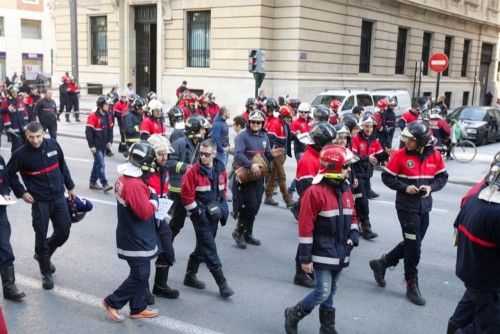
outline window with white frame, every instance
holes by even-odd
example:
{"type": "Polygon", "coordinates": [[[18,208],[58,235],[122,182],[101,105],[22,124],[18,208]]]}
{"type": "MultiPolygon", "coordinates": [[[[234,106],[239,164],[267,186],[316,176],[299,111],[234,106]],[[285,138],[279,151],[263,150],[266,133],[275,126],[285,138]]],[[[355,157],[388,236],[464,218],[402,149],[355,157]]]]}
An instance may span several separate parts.
{"type": "Polygon", "coordinates": [[[41,39],[42,35],[41,28],[41,21],[37,20],[21,19],[21,38],[26,39],[41,39]]]}

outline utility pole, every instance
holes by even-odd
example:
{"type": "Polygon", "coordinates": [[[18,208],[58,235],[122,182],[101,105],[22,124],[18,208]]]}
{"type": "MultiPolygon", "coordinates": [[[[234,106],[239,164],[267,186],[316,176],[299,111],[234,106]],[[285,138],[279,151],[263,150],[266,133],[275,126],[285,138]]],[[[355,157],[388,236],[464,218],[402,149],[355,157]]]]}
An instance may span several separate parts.
{"type": "Polygon", "coordinates": [[[71,72],[74,79],[79,85],[79,75],[78,54],[78,40],[77,17],[77,0],[69,0],[70,14],[71,36],[71,72]]]}

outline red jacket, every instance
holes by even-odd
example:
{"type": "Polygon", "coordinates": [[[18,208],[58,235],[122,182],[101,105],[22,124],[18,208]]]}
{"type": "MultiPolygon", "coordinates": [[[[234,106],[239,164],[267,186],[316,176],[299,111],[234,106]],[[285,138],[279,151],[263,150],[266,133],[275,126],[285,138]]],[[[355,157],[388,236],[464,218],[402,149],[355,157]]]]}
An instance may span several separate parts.
{"type": "Polygon", "coordinates": [[[0,111],[2,115],[3,126],[4,125],[6,129],[12,128],[15,133],[23,132],[27,124],[28,120],[28,113],[24,104],[20,98],[10,99],[12,98],[5,98],[0,105],[0,111]],[[14,106],[14,110],[10,112],[9,107],[10,105],[14,106]]]}
{"type": "Polygon", "coordinates": [[[247,122],[249,118],[249,112],[245,110],[240,116],[243,117],[247,122]]]}
{"type": "Polygon", "coordinates": [[[361,160],[353,164],[353,170],[355,171],[356,177],[361,178],[371,178],[373,174],[373,170],[374,166],[369,162],[369,156],[375,155],[379,161],[383,160],[387,157],[383,155],[384,151],[379,141],[375,136],[373,132],[370,137],[366,137],[362,132],[358,132],[352,139],[351,145],[351,149],[361,160]]]}
{"type": "Polygon", "coordinates": [[[150,135],[157,134],[166,134],[166,129],[159,119],[154,119],[151,117],[144,117],[140,127],[141,136],[142,138],[142,134],[146,134],[148,138],[150,135]]]}
{"type": "Polygon", "coordinates": [[[318,172],[320,168],[320,164],[319,159],[320,153],[315,150],[312,146],[307,146],[305,152],[302,156],[298,162],[295,176],[297,191],[298,195],[300,196],[311,186],[313,178],[315,177],[318,172]]]}
{"type": "Polygon", "coordinates": [[[401,130],[403,130],[405,126],[419,119],[420,117],[420,115],[419,114],[415,114],[411,111],[406,111],[408,112],[404,112],[401,117],[398,121],[397,123],[401,130]]]}
{"type": "Polygon", "coordinates": [[[73,82],[70,82],[68,83],[67,92],[75,93],[79,93],[79,88],[77,84],[73,82]]]}
{"type": "Polygon", "coordinates": [[[290,129],[293,134],[296,135],[304,133],[308,133],[311,129],[311,120],[313,120],[309,118],[305,120],[299,117],[294,121],[290,124],[290,129]]]}
{"type": "Polygon", "coordinates": [[[399,209],[411,212],[424,213],[431,211],[432,207],[432,193],[438,191],[444,187],[447,181],[448,177],[442,157],[440,152],[435,150],[431,147],[425,147],[423,153],[419,154],[409,152],[405,147],[393,153],[382,174],[382,180],[386,186],[397,191],[396,196],[396,209],[399,209]],[[430,195],[426,197],[406,193],[406,188],[410,185],[414,185],[418,187],[424,185],[429,185],[432,191],[430,195]]]}
{"type": "Polygon", "coordinates": [[[166,168],[161,167],[160,170],[154,173],[150,174],[149,178],[147,179],[147,183],[149,187],[153,188],[156,194],[160,197],[165,197],[168,192],[168,173],[167,168],[166,168]],[[162,182],[163,184],[163,191],[161,188],[162,182]],[[163,178],[163,183],[162,181],[163,178]]]}
{"type": "Polygon", "coordinates": [[[299,218],[299,263],[313,263],[323,268],[338,270],[349,265],[352,246],[347,244],[347,240],[351,239],[356,246],[359,241],[359,226],[354,204],[354,199],[348,182],[342,182],[337,189],[321,183],[314,185],[307,189],[301,198],[301,204],[299,218]],[[341,191],[342,201],[339,203],[336,191],[341,191]]]}
{"type": "Polygon", "coordinates": [[[119,101],[115,103],[113,112],[120,114],[120,116],[123,116],[124,113],[128,111],[129,107],[129,106],[128,102],[125,102],[119,101]]]}
{"type": "Polygon", "coordinates": [[[220,108],[218,104],[209,102],[207,105],[206,110],[210,118],[209,118],[211,121],[212,122],[215,117],[216,116],[218,115],[220,108]]]}
{"type": "Polygon", "coordinates": [[[211,181],[206,172],[208,168],[197,162],[190,167],[182,177],[181,186],[181,198],[186,210],[204,215],[206,214],[205,209],[206,205],[218,198],[221,205],[225,204],[225,209],[227,209],[227,204],[225,200],[227,189],[227,173],[225,170],[224,165],[216,160],[214,160],[214,166],[212,167],[212,171],[218,174],[217,184],[218,186],[218,190],[212,188],[211,181]],[[218,193],[220,197],[216,197],[218,193]]]}
{"type": "Polygon", "coordinates": [[[436,118],[431,118],[429,121],[429,127],[432,132],[432,134],[437,140],[437,145],[440,146],[442,145],[444,139],[449,137],[451,134],[451,128],[449,124],[444,119],[440,118],[434,119],[436,118]]]}
{"type": "Polygon", "coordinates": [[[374,113],[374,119],[376,123],[375,127],[375,131],[379,132],[382,126],[381,112],[379,111],[374,113]]]}

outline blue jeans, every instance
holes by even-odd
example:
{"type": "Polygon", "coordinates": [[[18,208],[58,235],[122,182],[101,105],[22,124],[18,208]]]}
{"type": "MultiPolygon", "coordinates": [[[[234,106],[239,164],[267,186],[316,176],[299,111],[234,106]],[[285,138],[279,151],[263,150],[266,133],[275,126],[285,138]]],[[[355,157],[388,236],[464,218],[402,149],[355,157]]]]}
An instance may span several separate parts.
{"type": "Polygon", "coordinates": [[[228,160],[228,153],[226,152],[222,153],[218,153],[219,160],[225,165],[223,166],[227,166],[228,160]]]}
{"type": "Polygon", "coordinates": [[[316,283],[314,290],[305,297],[300,303],[303,310],[308,313],[312,311],[317,305],[324,309],[329,309],[333,308],[333,297],[336,292],[338,280],[340,276],[341,270],[333,270],[320,268],[315,265],[314,268],[315,283],[316,283]]]}
{"type": "Polygon", "coordinates": [[[105,176],[105,166],[104,159],[106,150],[104,149],[97,149],[96,153],[93,154],[94,160],[92,171],[91,170],[90,182],[95,183],[96,183],[99,178],[99,180],[103,186],[108,184],[108,182],[105,176]]]}

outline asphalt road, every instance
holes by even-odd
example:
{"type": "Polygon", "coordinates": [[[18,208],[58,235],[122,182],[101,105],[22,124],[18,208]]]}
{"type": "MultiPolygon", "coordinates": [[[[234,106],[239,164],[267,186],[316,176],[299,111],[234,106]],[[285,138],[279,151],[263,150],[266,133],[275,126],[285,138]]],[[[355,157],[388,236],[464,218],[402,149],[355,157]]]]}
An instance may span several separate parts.
{"type": "MultiPolygon", "coordinates": [[[[60,137],[60,142],[66,155],[78,194],[94,201],[94,210],[80,223],[73,225],[69,241],[52,256],[57,269],[54,278],[56,289],[49,291],[43,290],[37,262],[33,259],[34,239],[29,206],[21,201],[7,209],[13,230],[11,240],[16,257],[17,284],[28,296],[18,303],[1,299],[10,333],[279,333],[283,333],[283,308],[293,305],[306,295],[310,290],[292,284],[294,269],[294,258],[298,240],[296,223],[278,195],[280,206],[276,208],[263,205],[255,224],[254,235],[262,240],[262,246],[241,250],[235,247],[231,234],[236,222],[231,218],[226,226],[220,228],[217,238],[219,253],[227,279],[236,294],[226,301],[219,296],[217,287],[206,267],[201,267],[199,278],[207,283],[207,288],[201,291],[182,286],[188,256],[194,247],[194,232],[189,219],[175,242],[177,261],[170,273],[169,286],[180,289],[180,298],[176,300],[157,299],[156,306],[162,315],[154,320],[127,320],[120,325],[107,319],[100,303],[101,298],[112,292],[128,275],[128,265],[117,258],[115,241],[116,207],[113,195],[87,189],[92,161],[85,140],[76,138],[60,137]]],[[[374,281],[367,262],[388,251],[402,238],[393,203],[395,194],[380,182],[380,172],[375,172],[372,188],[381,194],[379,198],[370,202],[372,225],[380,237],[372,242],[362,240],[360,246],[353,251],[350,266],[343,271],[335,301],[337,309],[337,328],[340,333],[444,333],[448,319],[464,290],[462,283],[454,276],[455,249],[452,245],[453,233],[452,224],[457,213],[460,198],[468,190],[467,186],[449,183],[442,191],[434,194],[434,209],[431,214],[431,223],[423,244],[423,252],[419,268],[421,289],[428,302],[425,307],[415,306],[405,299],[402,264],[387,273],[387,287],[379,288],[374,281]]],[[[319,326],[317,309],[299,324],[299,333],[317,333],[319,326]]],[[[110,183],[117,178],[116,166],[125,160],[116,153],[115,157],[106,159],[106,170],[110,183]]],[[[294,160],[288,159],[286,169],[291,180],[295,165],[294,160]]],[[[483,170],[490,151],[499,151],[500,144],[488,145],[483,170]]],[[[450,162],[451,171],[462,171],[466,165],[450,162]]],[[[10,154],[8,148],[2,148],[1,152],[7,160],[10,154]]],[[[154,265],[152,265],[151,285],[153,281],[154,265]]]]}

